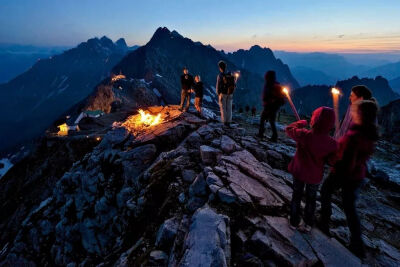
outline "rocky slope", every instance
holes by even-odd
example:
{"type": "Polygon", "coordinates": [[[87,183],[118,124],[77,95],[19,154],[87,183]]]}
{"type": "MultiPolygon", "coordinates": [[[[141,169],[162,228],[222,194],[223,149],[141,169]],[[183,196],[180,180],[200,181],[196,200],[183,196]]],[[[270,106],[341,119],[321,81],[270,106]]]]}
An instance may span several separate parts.
{"type": "Polygon", "coordinates": [[[88,96],[92,91],[94,86],[109,75],[111,68],[124,56],[128,49],[122,38],[116,44],[106,37],[94,38],[80,44],[76,47],[56,56],[38,61],[32,68],[5,84],[0,85],[0,141],[0,151],[14,146],[22,142],[33,138],[39,135],[55,120],[74,105],[88,96]]]}
{"type": "MultiPolygon", "coordinates": [[[[51,266],[286,266],[360,266],[361,262],[347,250],[348,232],[339,200],[335,198],[332,234],[334,238],[329,238],[316,229],[309,234],[292,231],[288,226],[286,217],[291,194],[291,177],[285,170],[295,150],[295,143],[281,135],[277,144],[253,138],[256,128],[241,120],[229,130],[214,120],[215,116],[208,109],[202,118],[191,112],[182,114],[174,106],[147,108],[148,113],[162,114],[163,123],[149,127],[137,124],[137,114],[115,125],[95,147],[72,146],[73,139],[60,139],[70,152],[53,156],[59,160],[69,159],[68,164],[51,177],[44,171],[46,166],[51,166],[51,140],[44,140],[42,153],[47,160],[35,164],[35,175],[14,175],[10,172],[0,181],[1,195],[11,191],[16,203],[1,201],[0,212],[8,215],[1,220],[0,265],[51,266]],[[42,194],[27,195],[39,187],[46,188],[42,194]],[[16,212],[3,213],[11,208],[16,212]],[[84,156],[77,151],[87,151],[84,156]]],[[[396,266],[400,259],[398,203],[399,193],[370,181],[362,190],[359,207],[368,250],[367,265],[396,266]]],[[[22,170],[15,165],[12,171],[22,170]]]]}

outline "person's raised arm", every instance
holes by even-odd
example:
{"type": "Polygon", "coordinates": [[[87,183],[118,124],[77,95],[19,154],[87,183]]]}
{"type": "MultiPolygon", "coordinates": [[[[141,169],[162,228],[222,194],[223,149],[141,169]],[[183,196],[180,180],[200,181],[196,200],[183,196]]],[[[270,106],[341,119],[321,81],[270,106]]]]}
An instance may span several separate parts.
{"type": "Polygon", "coordinates": [[[304,140],[305,135],[307,131],[308,130],[304,129],[308,124],[306,120],[301,120],[294,122],[286,127],[285,130],[286,134],[297,142],[303,142],[304,140]]]}

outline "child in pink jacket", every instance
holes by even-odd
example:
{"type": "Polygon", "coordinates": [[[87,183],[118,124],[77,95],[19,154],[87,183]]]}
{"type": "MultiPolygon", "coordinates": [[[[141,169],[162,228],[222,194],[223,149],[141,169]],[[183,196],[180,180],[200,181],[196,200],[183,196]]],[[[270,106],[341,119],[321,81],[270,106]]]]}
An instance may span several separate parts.
{"type": "Polygon", "coordinates": [[[338,147],[337,142],[329,135],[330,131],[334,128],[335,116],[333,109],[328,107],[320,107],[313,112],[310,124],[311,130],[304,128],[309,124],[304,119],[293,123],[286,128],[286,134],[297,142],[297,147],[296,153],[289,165],[288,170],[293,176],[293,190],[290,214],[290,224],[292,228],[296,228],[300,225],[301,217],[301,200],[303,195],[304,187],[306,192],[306,203],[304,215],[305,230],[309,232],[314,224],[314,217],[316,202],[316,194],[323,177],[324,165],[329,159],[334,157],[338,147]]]}

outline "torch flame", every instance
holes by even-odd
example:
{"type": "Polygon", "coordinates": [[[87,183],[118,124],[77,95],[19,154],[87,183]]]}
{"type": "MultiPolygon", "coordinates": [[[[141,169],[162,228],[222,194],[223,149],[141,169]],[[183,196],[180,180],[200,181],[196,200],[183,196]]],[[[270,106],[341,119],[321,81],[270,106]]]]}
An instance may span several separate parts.
{"type": "Polygon", "coordinates": [[[284,94],[285,93],[287,95],[289,95],[289,91],[285,86],[282,90],[284,94]]]}
{"type": "Polygon", "coordinates": [[[154,116],[150,114],[146,113],[141,109],[139,109],[140,117],[140,122],[145,125],[148,126],[152,126],[160,123],[161,121],[161,114],[159,114],[156,116],[154,116]]]}
{"type": "Polygon", "coordinates": [[[336,88],[334,86],[331,90],[331,93],[335,95],[340,95],[340,91],[336,88]]]}
{"type": "Polygon", "coordinates": [[[240,72],[237,72],[234,74],[236,78],[238,78],[240,74],[238,73],[240,72]]]}

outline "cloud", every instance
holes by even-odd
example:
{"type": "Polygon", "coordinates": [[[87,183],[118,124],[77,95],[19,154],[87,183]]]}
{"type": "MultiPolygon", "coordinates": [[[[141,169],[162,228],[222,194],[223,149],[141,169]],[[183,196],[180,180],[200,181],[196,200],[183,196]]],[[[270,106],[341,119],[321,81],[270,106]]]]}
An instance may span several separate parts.
{"type": "Polygon", "coordinates": [[[257,34],[255,34],[251,36],[252,39],[256,39],[257,38],[257,34]]]}
{"type": "Polygon", "coordinates": [[[339,37],[337,38],[342,38],[346,35],[342,34],[337,36],[339,37]]]}

